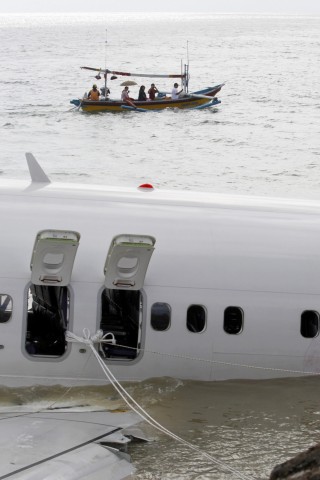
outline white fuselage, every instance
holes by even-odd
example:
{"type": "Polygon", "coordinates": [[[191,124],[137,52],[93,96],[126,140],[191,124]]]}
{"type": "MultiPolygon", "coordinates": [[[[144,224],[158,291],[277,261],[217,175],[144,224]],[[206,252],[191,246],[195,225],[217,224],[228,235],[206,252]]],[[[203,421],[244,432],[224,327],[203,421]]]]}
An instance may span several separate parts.
{"type": "MultiPolygon", "coordinates": [[[[30,312],[31,256],[37,233],[46,230],[79,232],[80,239],[68,287],[68,315],[66,329],[81,337],[85,327],[93,334],[101,328],[101,297],[105,287],[104,268],[108,251],[113,238],[119,235],[146,235],[154,237],[156,243],[140,293],[140,311],[135,321],[138,349],[134,359],[121,355],[103,359],[118,379],[130,381],[162,376],[201,380],[262,378],[320,372],[319,353],[320,272],[319,263],[320,227],[320,203],[243,197],[229,197],[201,193],[160,191],[148,189],[122,189],[60,184],[25,183],[2,181],[0,185],[1,230],[0,269],[0,294],[4,305],[7,298],[11,300],[10,318],[0,323],[0,384],[81,383],[95,383],[104,381],[104,374],[88,346],[75,343],[68,344],[63,354],[37,353],[27,348],[27,338],[30,334],[30,312]],[[151,319],[151,309],[156,305],[167,305],[171,320],[165,329],[155,329],[151,319]],[[187,311],[193,305],[203,313],[203,327],[187,327],[187,311]],[[228,307],[240,317],[233,332],[233,320],[226,318],[228,307]]],[[[36,341],[36,334],[31,333],[32,341],[36,341]]],[[[44,319],[40,329],[46,328],[44,319]]]]}

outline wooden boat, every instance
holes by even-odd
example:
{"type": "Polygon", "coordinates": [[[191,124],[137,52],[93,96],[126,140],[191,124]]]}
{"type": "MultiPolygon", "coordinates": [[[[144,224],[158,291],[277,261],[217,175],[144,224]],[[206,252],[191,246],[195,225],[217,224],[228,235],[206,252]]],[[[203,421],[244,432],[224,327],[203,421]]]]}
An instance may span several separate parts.
{"type": "Polygon", "coordinates": [[[126,110],[144,112],[152,110],[160,111],[167,108],[190,109],[201,109],[216,106],[222,102],[216,96],[223,86],[224,83],[193,92],[188,92],[188,66],[185,65],[184,73],[176,75],[171,74],[167,75],[145,74],[112,71],[107,69],[103,70],[90,67],[80,67],[83,69],[98,72],[95,78],[100,79],[102,73],[105,80],[105,86],[101,88],[102,93],[108,92],[108,75],[116,79],[118,76],[133,77],[164,78],[171,78],[180,79],[183,91],[180,95],[178,99],[172,99],[168,92],[159,92],[155,100],[140,101],[133,99],[126,101],[119,99],[114,99],[108,95],[104,96],[101,95],[99,100],[95,101],[87,98],[74,99],[69,102],[85,112],[122,112],[126,110]]]}

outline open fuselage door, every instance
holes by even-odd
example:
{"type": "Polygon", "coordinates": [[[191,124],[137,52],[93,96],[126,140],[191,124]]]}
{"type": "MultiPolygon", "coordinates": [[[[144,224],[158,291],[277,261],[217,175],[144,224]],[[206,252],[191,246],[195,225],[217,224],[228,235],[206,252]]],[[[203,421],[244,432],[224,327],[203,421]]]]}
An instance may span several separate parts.
{"type": "Polygon", "coordinates": [[[79,242],[80,236],[77,232],[69,231],[45,230],[37,234],[33,250],[30,268],[32,272],[31,280],[34,285],[54,285],[65,286],[70,283],[73,265],[79,242]]]}
{"type": "Polygon", "coordinates": [[[138,356],[141,339],[142,324],[143,314],[142,289],[149,263],[154,250],[155,238],[151,236],[122,234],[113,238],[108,253],[104,268],[105,278],[105,288],[102,293],[101,302],[101,315],[100,328],[106,333],[110,332],[114,334],[117,344],[104,346],[101,353],[107,358],[116,360],[121,359],[133,360],[138,356]]]}
{"type": "Polygon", "coordinates": [[[142,288],[150,259],[154,249],[155,240],[152,236],[132,235],[120,235],[113,238],[109,250],[104,268],[105,278],[105,284],[107,288],[112,289],[139,290],[142,288]]]}
{"type": "Polygon", "coordinates": [[[34,244],[30,266],[31,270],[31,283],[28,293],[28,311],[25,345],[27,353],[32,356],[59,357],[65,353],[67,346],[65,338],[65,333],[68,328],[70,303],[68,286],[71,280],[73,266],[80,239],[80,234],[74,231],[44,230],[37,234],[34,244]]]}

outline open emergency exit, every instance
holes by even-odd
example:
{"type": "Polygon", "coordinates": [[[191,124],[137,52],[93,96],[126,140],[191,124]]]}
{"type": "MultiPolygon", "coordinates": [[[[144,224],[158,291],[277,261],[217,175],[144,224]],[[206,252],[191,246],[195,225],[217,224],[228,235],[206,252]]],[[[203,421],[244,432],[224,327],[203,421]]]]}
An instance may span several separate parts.
{"type": "Polygon", "coordinates": [[[104,268],[105,278],[105,284],[108,289],[121,289],[140,290],[143,286],[147,269],[154,249],[155,241],[155,237],[144,235],[132,235],[124,234],[113,237],[108,253],[104,268]]]}
{"type": "Polygon", "coordinates": [[[123,234],[112,238],[104,268],[105,278],[105,287],[101,295],[101,312],[100,327],[104,333],[113,333],[117,345],[103,344],[100,353],[104,358],[117,361],[134,360],[139,354],[142,336],[143,318],[143,295],[141,290],[144,284],[145,278],[151,257],[154,251],[155,238],[148,235],[123,234]]]}
{"type": "Polygon", "coordinates": [[[31,280],[34,285],[54,285],[65,286],[70,283],[74,261],[79,244],[80,234],[74,231],[52,230],[43,230],[37,234],[34,245],[32,255],[30,267],[32,272],[31,280]]]}
{"type": "Polygon", "coordinates": [[[31,356],[38,357],[60,357],[66,352],[67,344],[65,337],[65,333],[69,326],[70,308],[70,296],[68,286],[70,284],[74,262],[80,239],[80,234],[74,231],[58,230],[42,230],[36,236],[33,248],[30,266],[31,270],[31,282],[28,292],[27,302],[28,306],[25,345],[26,352],[31,356]]]}

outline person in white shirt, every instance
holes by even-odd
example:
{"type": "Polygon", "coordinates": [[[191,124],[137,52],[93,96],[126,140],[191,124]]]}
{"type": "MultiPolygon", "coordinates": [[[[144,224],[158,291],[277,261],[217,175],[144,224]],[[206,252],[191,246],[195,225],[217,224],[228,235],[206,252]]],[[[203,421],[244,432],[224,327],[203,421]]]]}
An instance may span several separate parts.
{"type": "Polygon", "coordinates": [[[178,99],[180,94],[183,90],[182,88],[179,92],[178,89],[178,85],[179,87],[178,83],[174,83],[174,88],[172,90],[171,96],[172,100],[176,100],[178,99]]]}
{"type": "Polygon", "coordinates": [[[127,86],[126,85],[122,92],[121,96],[121,100],[124,101],[131,100],[129,96],[129,87],[127,86]]]}

